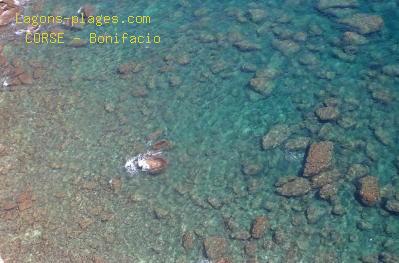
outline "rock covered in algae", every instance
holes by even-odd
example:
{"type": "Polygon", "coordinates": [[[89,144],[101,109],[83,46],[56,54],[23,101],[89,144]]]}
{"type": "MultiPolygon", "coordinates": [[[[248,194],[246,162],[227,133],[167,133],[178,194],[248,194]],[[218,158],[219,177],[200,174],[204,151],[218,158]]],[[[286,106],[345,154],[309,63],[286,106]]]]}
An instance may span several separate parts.
{"type": "Polygon", "coordinates": [[[305,166],[303,176],[308,177],[313,176],[325,170],[331,166],[333,150],[333,143],[328,141],[321,141],[323,142],[314,143],[311,145],[307,154],[305,166]]]}

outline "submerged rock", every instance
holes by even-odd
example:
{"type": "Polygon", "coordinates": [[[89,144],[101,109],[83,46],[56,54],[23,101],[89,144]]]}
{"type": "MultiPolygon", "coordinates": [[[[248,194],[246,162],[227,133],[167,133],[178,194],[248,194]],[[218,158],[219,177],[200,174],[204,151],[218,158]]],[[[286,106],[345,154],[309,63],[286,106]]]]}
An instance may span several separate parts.
{"type": "Polygon", "coordinates": [[[390,76],[398,77],[399,75],[399,64],[389,64],[391,65],[386,65],[382,68],[382,72],[387,75],[390,76]]]}
{"type": "Polygon", "coordinates": [[[257,239],[261,238],[264,234],[265,231],[268,226],[268,220],[266,216],[258,216],[260,217],[256,217],[252,224],[251,231],[251,236],[256,239],[257,239]]]}
{"type": "Polygon", "coordinates": [[[333,183],[338,181],[338,180],[341,176],[340,172],[336,169],[331,170],[327,171],[326,171],[312,177],[311,179],[311,183],[313,188],[319,188],[325,185],[333,183]]]}
{"type": "Polygon", "coordinates": [[[380,191],[379,187],[378,180],[376,177],[372,176],[364,176],[366,177],[362,177],[359,181],[358,187],[358,191],[357,193],[361,201],[364,205],[371,206],[375,205],[379,200],[380,198],[380,191]]]}
{"type": "Polygon", "coordinates": [[[308,177],[313,176],[325,170],[331,166],[333,150],[333,143],[328,141],[322,141],[324,142],[314,143],[311,145],[307,154],[305,166],[303,176],[308,177]]]}
{"type": "Polygon", "coordinates": [[[344,44],[351,45],[363,45],[368,43],[368,41],[366,37],[355,32],[348,31],[344,33],[343,36],[342,40],[344,44]]]}
{"type": "Polygon", "coordinates": [[[256,175],[260,173],[263,169],[263,166],[261,164],[249,163],[243,163],[242,166],[241,171],[242,169],[243,174],[248,175],[256,175]]]}
{"type": "Polygon", "coordinates": [[[185,250],[191,250],[194,246],[194,236],[192,232],[191,232],[188,231],[184,233],[182,237],[182,245],[185,250]]]}
{"type": "Polygon", "coordinates": [[[383,104],[389,104],[395,100],[394,94],[391,92],[387,90],[384,90],[380,89],[382,90],[376,90],[372,91],[372,98],[376,101],[383,104]]]}
{"type": "Polygon", "coordinates": [[[304,195],[308,193],[311,189],[311,187],[309,181],[304,178],[298,177],[285,183],[278,187],[277,188],[276,190],[278,194],[288,197],[295,197],[304,195]]]}
{"type": "Polygon", "coordinates": [[[300,46],[296,43],[294,41],[288,40],[280,40],[274,39],[272,42],[272,47],[279,51],[284,55],[286,56],[290,56],[296,53],[300,50],[300,46]]]}
{"type": "Polygon", "coordinates": [[[259,23],[263,21],[266,18],[267,14],[264,9],[255,8],[257,9],[249,9],[248,12],[249,17],[251,21],[255,23],[259,23]]]}
{"type": "Polygon", "coordinates": [[[214,260],[216,261],[221,259],[225,256],[227,247],[227,244],[226,240],[222,237],[216,236],[212,236],[214,237],[208,237],[204,240],[204,244],[205,252],[207,256],[210,260],[214,260]]]}
{"type": "Polygon", "coordinates": [[[290,135],[291,134],[291,130],[289,126],[285,124],[278,124],[274,126],[269,130],[269,131],[262,139],[262,148],[266,150],[275,148],[284,142],[290,135]]]}
{"type": "Polygon", "coordinates": [[[129,74],[132,73],[136,73],[142,71],[143,67],[141,64],[133,62],[128,62],[130,63],[125,63],[120,65],[117,69],[117,73],[123,75],[129,74]]]}
{"type": "Polygon", "coordinates": [[[243,52],[247,52],[256,51],[261,49],[261,46],[257,44],[244,40],[236,42],[233,45],[239,50],[243,52]]]}
{"type": "Polygon", "coordinates": [[[285,147],[287,150],[294,151],[305,150],[308,146],[310,142],[310,138],[308,137],[299,137],[292,139],[288,139],[285,145],[285,147]]]}
{"type": "Polygon", "coordinates": [[[249,87],[256,92],[266,97],[270,95],[274,89],[275,87],[275,82],[269,79],[265,78],[254,77],[256,78],[252,78],[249,83],[249,87]]]}
{"type": "Polygon", "coordinates": [[[323,10],[331,8],[353,8],[358,6],[360,4],[356,1],[358,0],[319,0],[316,6],[317,9],[322,11],[323,10]]]}
{"type": "Polygon", "coordinates": [[[386,209],[387,210],[392,213],[399,214],[399,201],[397,200],[388,200],[386,203],[385,207],[386,209]]]}
{"type": "Polygon", "coordinates": [[[247,240],[251,238],[251,236],[249,232],[244,230],[240,230],[240,231],[233,232],[230,236],[232,239],[239,240],[247,240]]]}
{"type": "Polygon", "coordinates": [[[336,107],[328,106],[326,107],[322,107],[317,109],[315,112],[320,121],[332,121],[337,120],[339,116],[339,112],[337,108],[336,107]]]}
{"type": "Polygon", "coordinates": [[[332,184],[327,184],[321,187],[319,191],[319,197],[325,200],[331,200],[335,198],[338,192],[338,188],[337,184],[331,183],[332,184]]]}
{"type": "Polygon", "coordinates": [[[346,18],[339,19],[338,22],[345,25],[350,27],[357,32],[361,34],[368,34],[380,31],[382,28],[384,24],[383,18],[379,17],[381,16],[362,13],[358,13],[346,18]]]}
{"type": "Polygon", "coordinates": [[[309,224],[314,224],[318,222],[325,213],[325,211],[318,207],[312,206],[311,206],[307,208],[305,212],[306,218],[309,224]]]}
{"type": "Polygon", "coordinates": [[[256,92],[266,97],[270,95],[274,89],[276,84],[275,85],[274,79],[279,75],[279,71],[273,68],[267,68],[263,69],[257,70],[255,76],[251,79],[249,83],[249,87],[256,92]]]}
{"type": "Polygon", "coordinates": [[[359,178],[365,176],[369,173],[369,168],[366,166],[362,164],[352,164],[349,168],[346,175],[349,180],[351,180],[359,178]]]}

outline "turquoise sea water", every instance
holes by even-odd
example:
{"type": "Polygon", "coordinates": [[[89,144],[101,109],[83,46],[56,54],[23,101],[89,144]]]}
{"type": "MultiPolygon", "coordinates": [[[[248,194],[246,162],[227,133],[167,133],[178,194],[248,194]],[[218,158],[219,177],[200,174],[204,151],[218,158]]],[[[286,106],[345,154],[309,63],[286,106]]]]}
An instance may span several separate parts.
{"type": "MultiPolygon", "coordinates": [[[[87,45],[80,47],[65,45],[26,46],[23,38],[2,32],[3,53],[10,63],[16,59],[30,75],[39,70],[43,74],[30,85],[3,87],[0,96],[1,145],[7,150],[0,157],[1,174],[0,187],[0,255],[5,262],[204,262],[211,259],[203,240],[216,236],[223,238],[226,244],[223,255],[227,262],[380,262],[397,262],[399,245],[399,216],[385,209],[386,201],[399,199],[398,158],[399,104],[398,100],[399,53],[398,1],[360,1],[356,7],[317,9],[317,1],[297,0],[275,1],[70,1],[63,3],[54,0],[31,1],[24,8],[25,15],[48,14],[74,15],[81,5],[89,3],[96,7],[96,14],[125,16],[132,15],[149,15],[153,19],[149,25],[122,24],[99,27],[88,25],[79,30],[66,30],[67,43],[73,37],[87,38],[90,32],[112,35],[118,33],[161,35],[160,45],[87,45]],[[288,198],[277,194],[275,184],[285,176],[302,177],[308,144],[298,150],[289,149],[285,142],[305,136],[312,143],[328,140],[334,143],[332,168],[342,174],[334,183],[338,189],[333,201],[322,200],[315,188],[304,196],[288,198]],[[153,134],[172,143],[173,147],[164,153],[169,163],[164,173],[155,176],[143,173],[132,177],[123,169],[126,159],[149,150],[153,134]],[[357,30],[338,21],[357,13],[365,13],[380,16],[384,23],[375,33],[359,35],[365,43],[344,43],[344,32],[357,30]],[[362,205],[357,196],[358,178],[365,175],[375,176],[379,181],[380,200],[372,207],[362,205]],[[287,125],[289,132],[274,149],[262,149],[262,138],[277,125],[287,125]],[[270,80],[271,92],[267,95],[254,91],[249,82],[263,70],[277,72],[270,80]],[[262,238],[237,238],[237,233],[249,235],[252,223],[257,216],[267,216],[268,226],[262,238]],[[340,114],[335,120],[320,121],[314,112],[324,105],[332,105],[340,114]],[[126,63],[140,64],[141,71],[120,75],[117,68],[126,63]],[[31,193],[29,209],[21,209],[20,193],[31,193]],[[260,168],[257,174],[249,175],[242,172],[250,164],[260,168]],[[388,65],[398,68],[396,74],[387,70],[388,65]],[[187,246],[187,236],[193,244],[187,246]],[[246,48],[236,43],[246,43],[246,48]]],[[[2,82],[8,73],[3,65],[2,82]]],[[[6,30],[17,30],[12,25],[6,30]]]]}

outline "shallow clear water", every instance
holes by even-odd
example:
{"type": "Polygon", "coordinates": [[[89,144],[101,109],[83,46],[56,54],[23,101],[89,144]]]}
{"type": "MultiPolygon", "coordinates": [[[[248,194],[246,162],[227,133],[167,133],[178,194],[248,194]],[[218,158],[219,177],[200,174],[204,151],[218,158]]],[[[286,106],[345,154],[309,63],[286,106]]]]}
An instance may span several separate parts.
{"type": "MultiPolygon", "coordinates": [[[[0,94],[1,122],[1,143],[8,149],[1,157],[0,165],[4,166],[0,183],[1,218],[0,225],[0,255],[7,262],[135,262],[197,262],[208,258],[203,241],[212,236],[223,237],[227,244],[225,256],[232,262],[376,262],[376,258],[399,257],[399,216],[385,209],[386,201],[399,198],[398,164],[398,76],[383,70],[385,65],[398,65],[398,1],[369,1],[353,8],[339,9],[345,17],[359,12],[379,15],[385,23],[377,32],[363,35],[367,43],[356,45],[342,44],[343,32],[355,30],[336,21],[340,19],[315,9],[316,1],[297,0],[253,2],[239,1],[181,1],[92,1],[98,14],[123,16],[134,15],[151,15],[151,25],[84,26],[83,30],[66,30],[66,36],[86,38],[89,32],[106,33],[123,32],[159,34],[162,40],[160,45],[88,45],[77,48],[66,45],[25,46],[23,37],[13,39],[5,32],[2,37],[3,53],[9,61],[17,58],[28,73],[42,67],[42,76],[29,85],[4,87],[0,94]],[[284,176],[301,177],[307,153],[306,147],[298,150],[288,149],[285,142],[307,136],[311,143],[328,140],[334,143],[333,165],[342,175],[336,182],[339,191],[330,202],[320,199],[316,188],[301,197],[287,198],[276,193],[276,182],[284,176]],[[169,162],[165,172],[155,176],[143,173],[132,177],[123,169],[126,159],[147,151],[153,141],[149,139],[155,131],[159,138],[171,141],[174,147],[164,153],[169,162]],[[350,172],[354,164],[360,164],[367,170],[366,174],[377,177],[381,197],[375,206],[363,206],[356,197],[358,177],[350,172]],[[255,72],[264,69],[276,71],[270,95],[264,96],[249,87],[255,72]],[[249,233],[253,219],[264,214],[268,219],[268,228],[260,239],[239,240],[233,236],[238,231],[249,233]],[[289,125],[289,134],[273,149],[262,150],[262,137],[278,124],[289,125]],[[333,120],[321,122],[314,112],[324,104],[335,104],[340,115],[333,120]],[[118,73],[118,67],[126,63],[141,63],[142,71],[125,75],[118,73]],[[243,171],[246,164],[255,164],[263,169],[255,175],[246,175],[243,171]],[[20,194],[32,193],[30,208],[21,209],[20,194]],[[287,55],[277,41],[287,41],[298,49],[287,55]],[[253,9],[265,10],[266,15],[256,23],[249,13],[253,9]],[[182,237],[189,232],[194,242],[187,250],[182,245],[182,237]],[[255,50],[246,51],[237,47],[237,40],[246,40],[255,50]],[[229,230],[227,221],[234,222],[236,230],[229,230]],[[121,188],[109,185],[111,180],[121,183],[121,188]],[[338,207],[345,211],[342,215],[332,211],[338,207]],[[6,207],[8,203],[17,204],[15,208],[6,207]],[[257,249],[251,252],[248,245],[257,249]]],[[[25,14],[74,14],[84,1],[31,1],[25,8],[25,14]]]]}

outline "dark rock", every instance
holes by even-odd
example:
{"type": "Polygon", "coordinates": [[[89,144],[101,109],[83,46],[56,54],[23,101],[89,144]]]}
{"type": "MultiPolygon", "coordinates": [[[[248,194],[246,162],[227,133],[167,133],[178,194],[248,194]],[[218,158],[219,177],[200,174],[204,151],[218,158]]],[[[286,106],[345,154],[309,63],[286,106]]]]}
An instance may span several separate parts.
{"type": "Polygon", "coordinates": [[[226,254],[227,247],[227,243],[225,239],[221,237],[217,236],[212,236],[214,237],[208,237],[204,240],[204,244],[205,252],[208,258],[213,261],[214,260],[216,261],[222,259],[226,254]]]}
{"type": "Polygon", "coordinates": [[[314,143],[311,145],[307,154],[305,166],[303,176],[308,177],[313,176],[325,170],[331,166],[333,150],[333,143],[328,141],[322,141],[324,142],[314,143]]]}
{"type": "Polygon", "coordinates": [[[309,182],[307,179],[303,178],[297,178],[284,184],[276,189],[277,193],[284,196],[288,197],[292,197],[301,196],[306,194],[310,191],[311,187],[309,182]]]}
{"type": "Polygon", "coordinates": [[[359,181],[358,187],[358,191],[357,193],[361,201],[364,205],[371,206],[375,205],[379,200],[380,198],[380,191],[379,187],[378,180],[376,177],[372,176],[364,176],[366,177],[362,177],[359,181]]]}
{"type": "Polygon", "coordinates": [[[264,234],[265,231],[268,226],[268,220],[266,216],[258,216],[260,217],[256,217],[252,224],[251,231],[251,236],[256,239],[257,239],[261,238],[264,234]]]}

